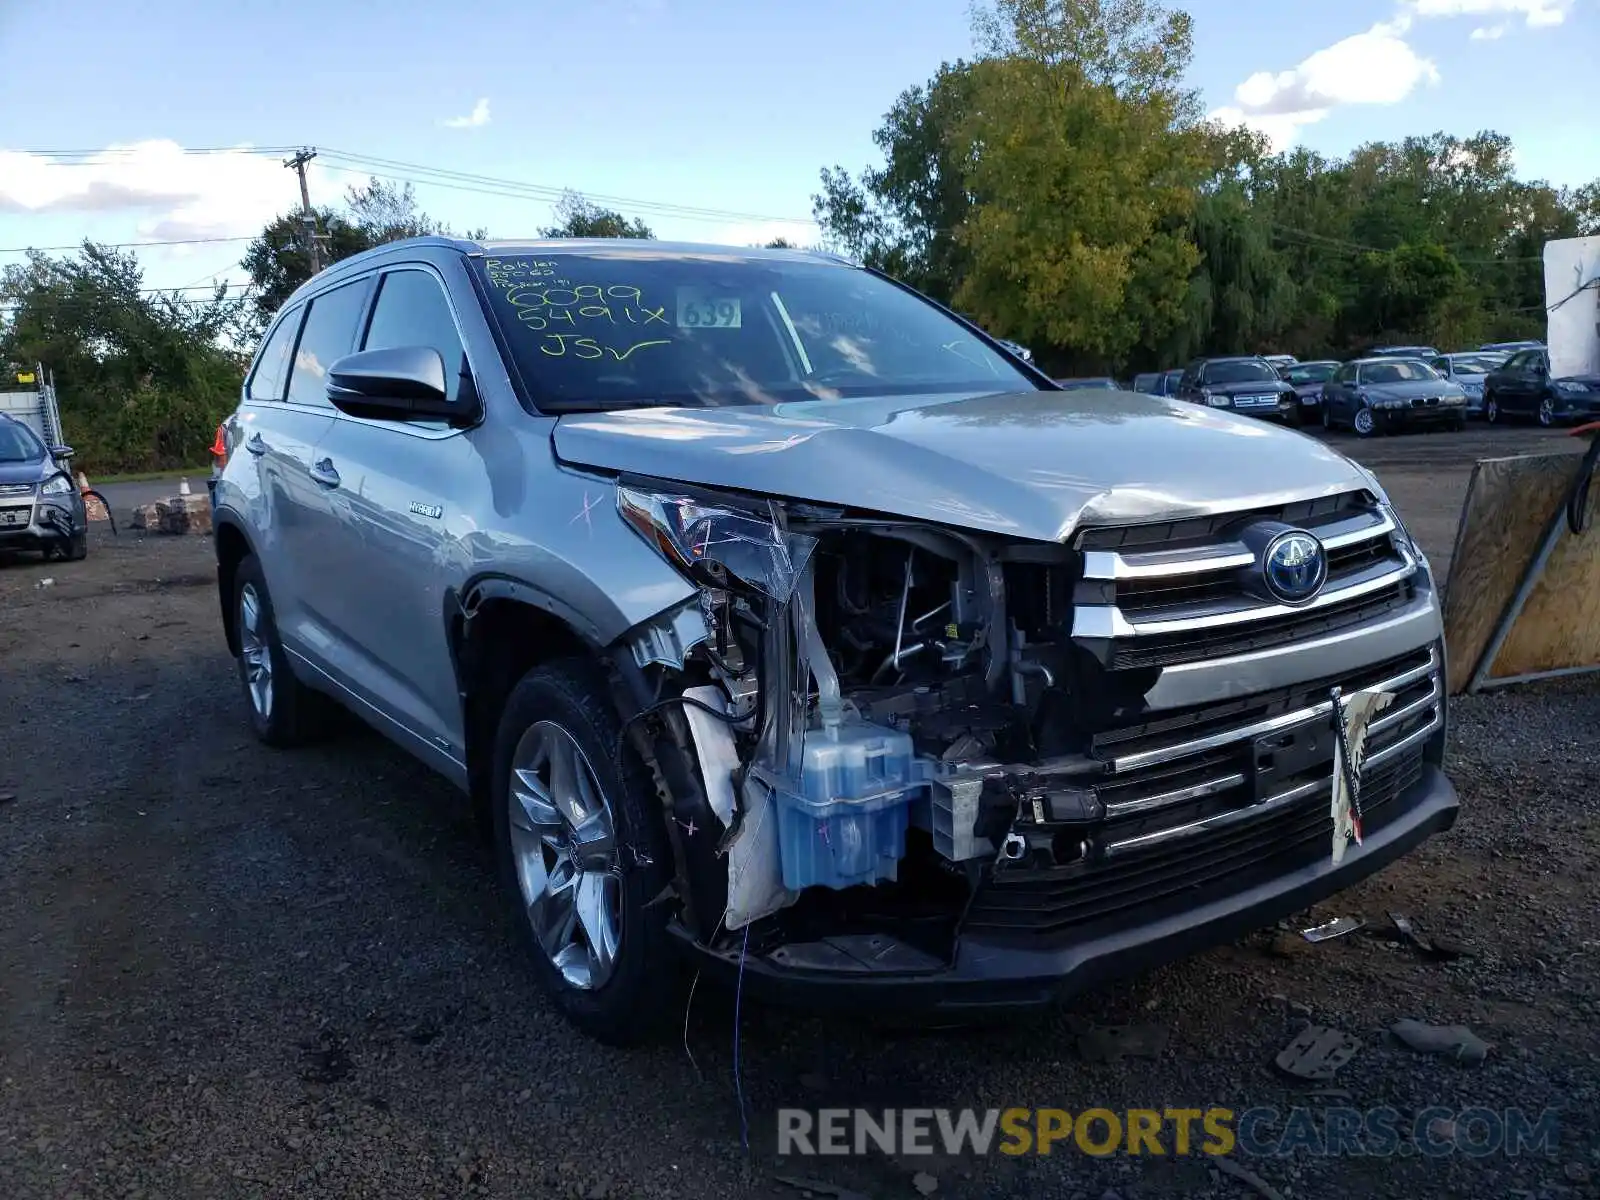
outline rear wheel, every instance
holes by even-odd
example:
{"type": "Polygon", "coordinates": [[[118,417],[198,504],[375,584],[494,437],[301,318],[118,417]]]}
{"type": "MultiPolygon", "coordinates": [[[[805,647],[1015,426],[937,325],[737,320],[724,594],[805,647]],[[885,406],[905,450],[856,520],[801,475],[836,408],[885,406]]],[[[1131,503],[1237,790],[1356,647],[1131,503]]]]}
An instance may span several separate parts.
{"type": "Polygon", "coordinates": [[[234,608],[239,645],[238,669],[255,734],[267,744],[284,748],[306,742],[325,732],[334,714],[332,701],[302,684],[293,674],[276,628],[275,615],[258,559],[248,554],[238,565],[235,576],[234,608]]]}
{"type": "Polygon", "coordinates": [[[623,745],[623,730],[601,670],[590,661],[576,657],[536,667],[523,677],[507,700],[496,737],[492,782],[496,854],[514,921],[540,986],[570,1022],[592,1037],[613,1044],[631,1044],[649,1038],[673,1010],[670,1001],[678,980],[677,961],[667,929],[668,907],[649,904],[671,881],[671,854],[650,777],[634,752],[623,745]]]}

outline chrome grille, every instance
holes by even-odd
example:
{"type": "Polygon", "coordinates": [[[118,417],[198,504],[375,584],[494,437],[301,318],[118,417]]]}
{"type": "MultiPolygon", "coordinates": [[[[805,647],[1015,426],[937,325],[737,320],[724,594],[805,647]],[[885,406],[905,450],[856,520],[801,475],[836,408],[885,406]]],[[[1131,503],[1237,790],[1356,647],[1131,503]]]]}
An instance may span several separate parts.
{"type": "Polygon", "coordinates": [[[1277,408],[1278,402],[1278,394],[1251,394],[1232,397],[1232,405],[1237,409],[1277,408]]]}
{"type": "Polygon", "coordinates": [[[1114,670],[1165,666],[1255,651],[1368,622],[1409,602],[1417,563],[1390,512],[1367,493],[1350,493],[1280,509],[1125,530],[1090,530],[1080,538],[1084,576],[1075,598],[1072,634],[1114,670]],[[1246,526],[1266,518],[1315,533],[1327,551],[1329,572],[1321,592],[1306,604],[1288,605],[1269,600],[1254,586],[1258,559],[1238,536],[1246,526]]]}
{"type": "Polygon", "coordinates": [[[33,483],[0,483],[0,497],[27,496],[31,498],[37,485],[33,483]]]}

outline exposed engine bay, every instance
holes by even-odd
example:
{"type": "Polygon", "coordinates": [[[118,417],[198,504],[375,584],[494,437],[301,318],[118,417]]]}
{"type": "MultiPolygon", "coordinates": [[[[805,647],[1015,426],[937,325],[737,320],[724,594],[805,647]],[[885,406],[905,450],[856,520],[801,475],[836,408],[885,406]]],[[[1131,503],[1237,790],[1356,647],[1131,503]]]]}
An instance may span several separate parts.
{"type": "Polygon", "coordinates": [[[695,601],[636,631],[631,647],[634,698],[649,718],[631,729],[634,743],[653,765],[680,867],[678,889],[686,920],[698,941],[711,946],[742,930],[769,950],[892,924],[895,938],[934,962],[951,953],[959,918],[983,871],[1060,868],[1085,852],[1081,829],[1104,815],[1093,788],[1073,783],[1100,770],[1083,736],[1123,703],[1137,710],[1144,687],[1132,672],[1110,672],[1070,639],[1074,553],[1063,546],[1020,546],[929,526],[772,502],[761,512],[732,507],[722,499],[625,486],[618,491],[622,515],[700,586],[695,601]]]}

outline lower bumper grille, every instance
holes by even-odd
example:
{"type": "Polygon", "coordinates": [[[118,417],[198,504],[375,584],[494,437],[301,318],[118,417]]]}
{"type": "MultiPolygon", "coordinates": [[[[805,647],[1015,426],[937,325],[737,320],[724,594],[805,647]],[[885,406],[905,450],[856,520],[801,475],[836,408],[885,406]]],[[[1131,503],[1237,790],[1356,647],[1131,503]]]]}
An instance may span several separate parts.
{"type": "Polygon", "coordinates": [[[1043,869],[997,868],[979,889],[967,917],[968,928],[1041,936],[1086,935],[1126,920],[1131,909],[1151,918],[1193,903],[1198,893],[1233,892],[1309,865],[1331,852],[1333,747],[1331,686],[1347,694],[1368,689],[1390,692],[1394,698],[1369,724],[1360,795],[1366,832],[1379,831],[1423,773],[1428,745],[1443,727],[1445,704],[1438,650],[1426,646],[1415,653],[1338,678],[1164,716],[1097,736],[1091,752],[1105,764],[1105,773],[1091,785],[1105,816],[1093,824],[1064,824],[1055,843],[1073,848],[1060,865],[1043,869]]]}
{"type": "MultiPolygon", "coordinates": [[[[969,910],[965,929],[1035,938],[1069,935],[1086,937],[1124,923],[1136,912],[1140,920],[1151,920],[1192,905],[1198,896],[1240,891],[1306,867],[1330,854],[1333,829],[1326,787],[1285,808],[1248,822],[1171,845],[1154,847],[1122,861],[1051,872],[1032,878],[995,877],[979,889],[969,910]]],[[[1422,778],[1424,750],[1420,745],[1366,773],[1361,790],[1365,833],[1379,832],[1403,806],[1403,794],[1422,778]]]]}

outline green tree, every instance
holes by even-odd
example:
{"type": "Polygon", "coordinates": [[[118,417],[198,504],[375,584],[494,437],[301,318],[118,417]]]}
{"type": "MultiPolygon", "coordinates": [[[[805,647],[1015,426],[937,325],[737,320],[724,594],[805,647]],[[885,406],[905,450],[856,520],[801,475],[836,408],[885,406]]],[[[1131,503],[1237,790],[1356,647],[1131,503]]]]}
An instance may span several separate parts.
{"type": "Polygon", "coordinates": [[[554,208],[557,224],[540,229],[540,236],[548,238],[619,238],[652,239],[655,235],[641,219],[635,218],[630,221],[620,213],[594,205],[578,193],[568,190],[554,208]]]}
{"type": "MultiPolygon", "coordinates": [[[[396,184],[371,177],[366,185],[348,187],[342,210],[325,207],[312,210],[321,259],[324,267],[381,244],[426,235],[454,236],[451,227],[419,209],[412,183],[396,184]]],[[[310,261],[305,248],[304,219],[298,210],[275,218],[249,246],[241,264],[252,280],[257,331],[277,312],[288,297],[311,276],[310,261]]],[[[486,235],[482,229],[466,233],[468,239],[480,240],[486,235]]]]}
{"type": "Polygon", "coordinates": [[[78,255],[55,258],[37,252],[0,274],[0,312],[10,313],[0,328],[0,361],[41,362],[54,372],[65,431],[89,473],[184,466],[203,461],[217,422],[237,401],[245,363],[233,346],[241,321],[249,315],[249,301],[229,297],[223,286],[208,300],[186,300],[179,293],[147,290],[136,256],[86,242],[78,255]]]}
{"type": "MultiPolygon", "coordinates": [[[[241,264],[250,277],[255,311],[258,327],[264,326],[294,291],[311,277],[311,263],[305,247],[303,216],[298,211],[275,218],[249,246],[241,264]]],[[[370,232],[334,209],[314,209],[320,256],[326,266],[371,248],[374,244],[370,232]]]]}
{"type": "Polygon", "coordinates": [[[1191,52],[1189,18],[1140,0],[998,0],[995,9],[977,23],[987,56],[974,65],[971,103],[960,126],[972,210],[958,237],[970,263],[955,298],[984,324],[1031,344],[1060,347],[1075,364],[1115,365],[1141,344],[1164,336],[1183,322],[1189,276],[1200,260],[1188,231],[1198,187],[1206,180],[1211,149],[1205,128],[1195,121],[1196,100],[1180,83],[1191,52]]]}

